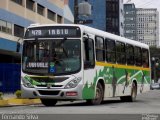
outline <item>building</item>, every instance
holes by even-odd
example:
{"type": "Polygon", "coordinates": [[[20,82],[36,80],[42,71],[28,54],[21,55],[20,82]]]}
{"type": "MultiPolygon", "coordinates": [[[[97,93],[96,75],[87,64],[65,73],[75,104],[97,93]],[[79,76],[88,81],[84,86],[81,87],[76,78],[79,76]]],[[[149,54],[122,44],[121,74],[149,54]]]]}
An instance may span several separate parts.
{"type": "Polygon", "coordinates": [[[20,48],[20,52],[18,52],[17,47],[17,41],[21,42],[24,35],[24,33],[27,27],[31,24],[36,23],[45,24],[49,23],[53,24],[60,23],[73,23],[74,19],[71,11],[68,5],[68,4],[67,0],[2,0],[0,4],[0,59],[0,71],[1,69],[0,76],[0,91],[7,91],[7,89],[2,89],[7,86],[9,88],[13,87],[12,84],[16,86],[15,81],[11,81],[16,76],[11,76],[14,75],[19,76],[18,80],[19,83],[21,81],[19,80],[20,76],[19,77],[20,72],[20,70],[16,75],[16,73],[15,69],[10,68],[12,65],[10,63],[14,64],[13,66],[18,65],[14,63],[20,63],[20,55],[22,50],[20,48]],[[10,72],[6,73],[6,69],[10,70],[8,71],[10,72]],[[12,75],[9,74],[11,73],[12,75]]]}
{"type": "Polygon", "coordinates": [[[154,8],[136,8],[134,4],[135,3],[127,3],[125,4],[124,5],[124,36],[127,38],[135,40],[148,44],[150,46],[158,47],[160,46],[159,37],[159,12],[154,8]]]}
{"type": "Polygon", "coordinates": [[[55,24],[53,23],[73,23],[73,16],[70,11],[69,7],[65,3],[67,2],[63,0],[49,0],[45,1],[41,0],[3,0],[5,1],[1,1],[0,8],[0,54],[1,58],[5,58],[0,60],[0,62],[11,62],[10,60],[15,58],[10,56],[17,56],[16,55],[16,43],[18,39],[23,37],[26,27],[34,23],[38,23],[42,24],[49,23],[55,24]],[[9,56],[5,56],[8,54],[9,56]]]}
{"type": "Polygon", "coordinates": [[[158,9],[150,8],[137,8],[136,11],[136,15],[137,31],[137,40],[144,43],[148,44],[149,46],[153,46],[158,47],[159,45],[159,14],[157,10],[158,9]]]}
{"type": "Polygon", "coordinates": [[[136,25],[136,9],[134,3],[126,3],[128,4],[124,4],[124,19],[125,17],[124,22],[124,37],[134,40],[138,39],[137,38],[136,33],[137,35],[136,28],[137,30],[136,25]]]}
{"type": "MultiPolygon", "coordinates": [[[[91,16],[88,17],[80,16],[79,17],[80,20],[92,20],[92,23],[87,23],[86,25],[105,31],[119,35],[123,36],[123,0],[100,0],[102,1],[96,0],[87,0],[92,6],[92,11],[91,16]]],[[[74,15],[74,1],[76,0],[69,0],[69,5],[74,15]]],[[[84,0],[78,0],[79,3],[83,1],[84,0]]]]}
{"type": "Polygon", "coordinates": [[[106,0],[106,8],[105,6],[106,10],[106,31],[117,35],[124,36],[124,15],[123,4],[123,0],[106,0]]]}

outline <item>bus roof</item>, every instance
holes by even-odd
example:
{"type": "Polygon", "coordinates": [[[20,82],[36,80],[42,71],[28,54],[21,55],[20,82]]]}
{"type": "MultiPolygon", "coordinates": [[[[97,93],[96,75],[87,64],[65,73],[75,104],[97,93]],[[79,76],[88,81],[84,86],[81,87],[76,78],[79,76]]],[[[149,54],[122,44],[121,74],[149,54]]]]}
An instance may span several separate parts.
{"type": "Polygon", "coordinates": [[[146,44],[133,40],[123,37],[113,34],[100,30],[90,27],[84,25],[74,24],[31,24],[28,28],[40,27],[55,26],[75,26],[80,27],[81,30],[87,33],[88,33],[102,37],[106,37],[105,38],[111,39],[122,42],[136,46],[144,48],[149,49],[149,46],[146,44]]]}
{"type": "Polygon", "coordinates": [[[97,35],[98,36],[100,36],[110,39],[122,42],[129,44],[135,45],[136,46],[145,48],[149,49],[149,46],[146,44],[133,40],[123,37],[113,34],[100,30],[86,26],[80,25],[82,26],[81,29],[83,29],[85,32],[97,35]]]}

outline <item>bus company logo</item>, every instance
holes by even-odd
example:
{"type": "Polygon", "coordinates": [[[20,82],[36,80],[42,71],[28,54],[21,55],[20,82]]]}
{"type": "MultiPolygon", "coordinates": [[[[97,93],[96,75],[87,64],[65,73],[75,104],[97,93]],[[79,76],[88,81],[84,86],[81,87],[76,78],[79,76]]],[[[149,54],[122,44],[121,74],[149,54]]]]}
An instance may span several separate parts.
{"type": "Polygon", "coordinates": [[[47,84],[47,88],[49,89],[53,86],[51,84],[47,84]]]}
{"type": "Polygon", "coordinates": [[[156,114],[142,114],[142,120],[159,120],[159,116],[156,114]]]}

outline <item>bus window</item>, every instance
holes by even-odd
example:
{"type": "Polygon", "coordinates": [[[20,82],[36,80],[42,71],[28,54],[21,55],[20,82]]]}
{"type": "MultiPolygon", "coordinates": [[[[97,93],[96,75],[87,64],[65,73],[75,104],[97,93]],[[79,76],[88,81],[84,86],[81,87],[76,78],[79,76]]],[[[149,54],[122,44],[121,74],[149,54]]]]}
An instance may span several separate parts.
{"type": "Polygon", "coordinates": [[[84,66],[85,70],[87,68],[93,68],[95,66],[94,51],[94,47],[93,40],[92,39],[84,38],[84,66]]]}
{"type": "Polygon", "coordinates": [[[149,66],[149,53],[147,49],[142,49],[142,58],[143,66],[144,68],[148,68],[149,66]]]}
{"type": "Polygon", "coordinates": [[[140,47],[135,47],[134,49],[135,63],[136,66],[142,66],[142,51],[140,47]]]}
{"type": "Polygon", "coordinates": [[[127,44],[126,47],[126,56],[127,64],[130,65],[134,65],[134,47],[131,45],[127,44]]]}
{"type": "Polygon", "coordinates": [[[115,42],[114,40],[107,39],[105,40],[106,50],[106,61],[108,62],[115,63],[116,61],[116,55],[115,42]]]}
{"type": "Polygon", "coordinates": [[[101,37],[95,37],[95,41],[96,53],[96,60],[99,61],[105,61],[105,57],[104,44],[104,39],[101,37]]]}
{"type": "Polygon", "coordinates": [[[116,53],[117,63],[122,64],[126,64],[126,57],[125,48],[125,44],[121,42],[116,42],[116,53]]]}

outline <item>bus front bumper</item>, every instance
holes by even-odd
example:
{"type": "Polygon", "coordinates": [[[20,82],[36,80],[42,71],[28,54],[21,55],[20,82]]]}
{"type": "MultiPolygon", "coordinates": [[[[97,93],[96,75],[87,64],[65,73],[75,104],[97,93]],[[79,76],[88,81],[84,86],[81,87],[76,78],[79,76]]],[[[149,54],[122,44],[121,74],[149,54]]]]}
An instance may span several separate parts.
{"type": "Polygon", "coordinates": [[[29,88],[25,87],[22,83],[21,87],[22,93],[22,98],[42,98],[62,100],[81,100],[82,98],[82,96],[83,84],[79,84],[77,87],[69,89],[61,89],[49,88],[51,89],[47,88],[29,88]]]}

